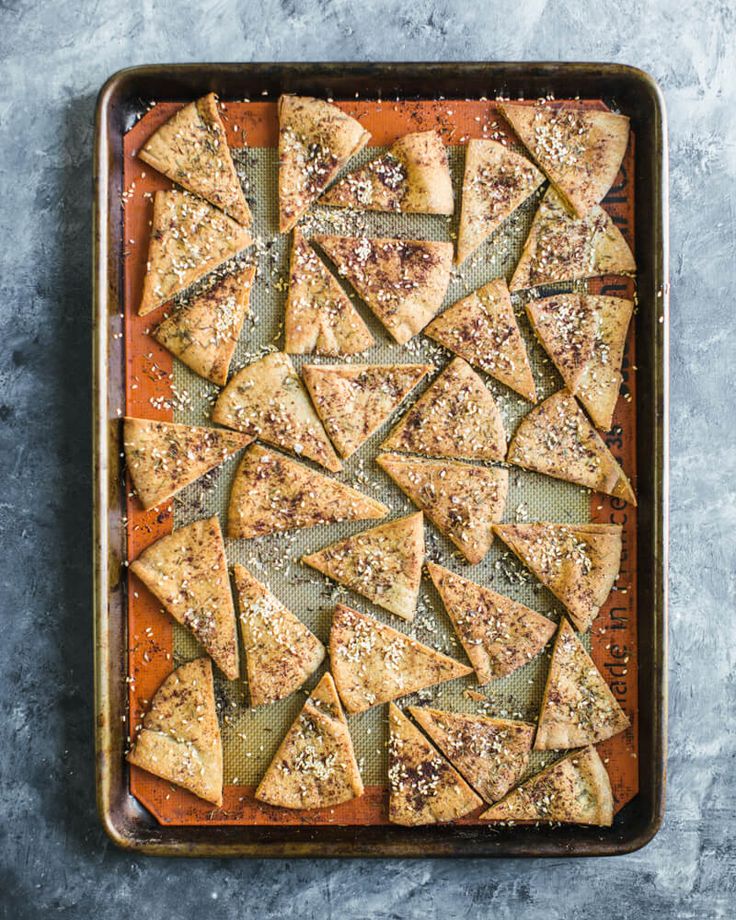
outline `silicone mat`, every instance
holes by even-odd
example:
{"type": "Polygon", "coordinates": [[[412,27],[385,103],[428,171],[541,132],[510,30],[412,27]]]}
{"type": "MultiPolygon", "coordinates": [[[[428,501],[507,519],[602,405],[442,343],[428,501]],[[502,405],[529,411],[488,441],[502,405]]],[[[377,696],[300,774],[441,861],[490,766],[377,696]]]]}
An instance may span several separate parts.
{"type": "MultiPolygon", "coordinates": [[[[326,663],[302,691],[266,708],[250,709],[245,682],[229,682],[214,672],[224,746],[225,803],[219,810],[137,768],[131,768],[131,792],[164,823],[322,823],[365,824],[386,822],[386,706],[348,718],[366,790],[362,798],[325,812],[292,812],[260,805],[251,793],[326,663]]],[[[633,723],[631,729],[599,747],[610,773],[618,809],[637,792],[636,657],[636,508],[577,487],[512,467],[505,521],[615,521],[624,525],[624,552],[617,586],[584,640],[633,723]]],[[[175,360],[149,336],[164,310],[142,318],[136,315],[146,260],[152,192],[171,184],[136,158],[137,149],[178,106],[160,102],[126,134],[124,213],[126,252],[124,265],[127,415],[206,425],[218,389],[175,360]]],[[[247,317],[230,373],[283,343],[281,328],[287,287],[290,237],[277,234],[277,122],[274,102],[224,104],[222,116],[255,220],[256,245],[243,256],[258,266],[247,317]]],[[[416,620],[409,625],[299,564],[299,556],[371,525],[357,522],[319,527],[251,541],[226,540],[228,562],[244,564],[326,643],[334,604],[339,599],[465,662],[466,658],[428,576],[423,579],[416,620]]],[[[374,157],[381,148],[408,131],[438,128],[447,144],[457,199],[461,188],[465,141],[470,137],[493,137],[514,146],[513,137],[490,101],[364,102],[338,103],[373,133],[372,145],[351,161],[350,170],[374,157]]],[[[130,723],[132,736],[155,690],[173,667],[202,653],[189,632],[172,621],[133,575],[129,585],[130,723]]],[[[535,721],[549,659],[544,653],[512,675],[479,689],[473,675],[400,700],[401,705],[423,701],[439,707],[535,721]]],[[[192,485],[161,509],[143,512],[132,494],[128,500],[129,559],[174,527],[217,513],[224,528],[228,494],[239,456],[192,485]]],[[[558,620],[562,608],[497,541],[483,562],[471,568],[429,522],[425,523],[428,557],[558,620]]],[[[454,240],[458,209],[455,216],[381,214],[314,208],[302,222],[303,232],[454,240]]],[[[539,199],[537,194],[522,206],[478,252],[453,274],[445,307],[493,278],[512,274],[539,199]]],[[[433,373],[391,419],[346,463],[338,478],[390,505],[389,521],[416,509],[373,462],[381,440],[410,403],[430,384],[433,373]]],[[[451,356],[421,334],[404,347],[394,344],[360,299],[353,299],[375,336],[376,345],[356,363],[431,362],[440,373],[451,356]]],[[[635,362],[632,324],[624,360],[624,385],[608,443],[635,484],[635,362]]],[[[619,177],[604,204],[633,246],[633,137],[619,177]]],[[[532,335],[523,310],[524,295],[513,299],[542,397],[560,388],[561,380],[532,335]]],[[[531,405],[487,376],[485,381],[499,403],[509,436],[531,405]]],[[[633,297],[632,280],[608,278],[587,283],[591,290],[633,297]]],[[[527,771],[532,773],[558,756],[549,752],[533,754],[527,771]]],[[[339,363],[337,359],[293,356],[294,363],[339,363]]]]}

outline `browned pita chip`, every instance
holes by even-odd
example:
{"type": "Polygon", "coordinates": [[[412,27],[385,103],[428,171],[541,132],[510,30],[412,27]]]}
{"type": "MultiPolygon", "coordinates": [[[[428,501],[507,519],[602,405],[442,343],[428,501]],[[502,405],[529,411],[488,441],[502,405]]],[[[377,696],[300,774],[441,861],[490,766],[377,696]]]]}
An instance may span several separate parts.
{"type": "Polygon", "coordinates": [[[218,806],[223,803],[223,757],[221,737],[217,717],[211,663],[208,658],[200,658],[182,665],[164,680],[154,696],[132,750],[127,755],[128,762],[181,787],[218,806]]]}
{"type": "Polygon", "coordinates": [[[244,454],[233,482],[228,509],[228,537],[246,539],[273,533],[349,520],[382,519],[389,511],[388,507],[339,481],[325,476],[281,454],[253,444],[244,454]]]}
{"type": "Polygon", "coordinates": [[[321,197],[319,204],[358,209],[412,213],[452,214],[454,209],[452,184],[445,146],[438,132],[431,130],[408,134],[395,141],[383,155],[339,181],[321,197]]]}
{"type": "Polygon", "coordinates": [[[483,813],[480,818],[487,821],[515,823],[531,822],[581,824],[610,827],[613,822],[613,796],[609,776],[595,748],[589,747],[573,752],[535,775],[512,791],[502,800],[483,813]]]}
{"type": "Polygon", "coordinates": [[[610,593],[619,572],[622,543],[622,527],[615,524],[562,524],[544,523],[494,525],[494,531],[524,563],[541,583],[565,605],[577,629],[583,632],[589,628],[610,593]]]}
{"type": "Polygon", "coordinates": [[[437,564],[428,563],[427,567],[457,634],[476,672],[478,682],[482,685],[511,673],[526,664],[540,653],[555,632],[555,626],[553,622],[522,604],[466,579],[437,564]]]}
{"type": "Polygon", "coordinates": [[[421,240],[387,239],[373,239],[361,237],[316,236],[315,240],[334,263],[340,275],[346,278],[398,344],[405,344],[433,318],[441,307],[449,283],[452,258],[452,247],[450,243],[421,240]]]}
{"type": "Polygon", "coordinates": [[[177,190],[159,191],[155,193],[146,272],[138,315],[146,315],[252,243],[252,237],[248,230],[204,200],[177,190]]]}
{"type": "Polygon", "coordinates": [[[366,615],[337,603],[330,634],[329,647],[331,666],[342,702],[349,713],[356,713],[436,684],[471,674],[470,668],[366,615]]]}
{"type": "Polygon", "coordinates": [[[550,356],[570,392],[579,399],[597,426],[606,430],[610,429],[622,379],[621,368],[627,331],[634,305],[630,300],[600,295],[574,294],[561,294],[527,302],[526,309],[532,326],[540,342],[550,356]]]}
{"type": "Polygon", "coordinates": [[[220,394],[212,414],[213,420],[219,424],[247,433],[256,438],[300,456],[313,460],[335,473],[342,468],[296,371],[287,355],[280,352],[268,354],[239,371],[220,394]]]}
{"type": "Polygon", "coordinates": [[[159,539],[130,564],[130,568],[177,621],[188,628],[229,680],[237,680],[239,673],[235,617],[223,540],[218,520],[215,515],[209,519],[195,521],[159,539]]]}
{"type": "Polygon", "coordinates": [[[422,459],[394,454],[380,454],[375,461],[415,504],[426,514],[439,530],[453,542],[471,564],[478,564],[487,553],[493,540],[492,524],[502,519],[508,488],[508,472],[503,469],[475,466],[458,462],[422,459]]]}
{"type": "Polygon", "coordinates": [[[535,727],[528,723],[446,711],[425,707],[409,707],[409,711],[436,745],[473,788],[489,803],[499,800],[518,782],[528,763],[535,727]]]}
{"type": "Polygon", "coordinates": [[[233,570],[238,595],[241,630],[245,652],[250,705],[257,707],[285,698],[298,689],[318,668],[325,656],[324,646],[305,625],[241,565],[235,565],[233,570]]]}
{"type": "Polygon", "coordinates": [[[344,113],[336,106],[317,98],[282,95],[278,103],[279,130],[279,221],[281,234],[290,231],[351,157],[366,145],[371,136],[357,121],[344,113]]]}
{"type": "Polygon", "coordinates": [[[536,388],[525,346],[518,326],[505,280],[501,278],[493,280],[453,305],[430,323],[425,330],[425,334],[475,366],[481,369],[532,402],[536,402],[536,388]]]}
{"type": "Polygon", "coordinates": [[[140,158],[183,187],[219,208],[243,226],[251,226],[252,216],[237,175],[227,142],[225,130],[217,108],[217,98],[213,92],[180,109],[152,135],[139,152],[140,158]]]}
{"type": "Polygon", "coordinates": [[[127,467],[135,489],[144,508],[149,509],[170,498],[183,488],[223,462],[252,441],[253,437],[221,430],[146,419],[125,418],[123,437],[127,467]]]}
{"type": "Polygon", "coordinates": [[[568,391],[563,389],[554,394],[523,418],[509,445],[507,461],[527,469],[578,484],[589,489],[614,496],[636,505],[636,497],[628,478],[599,435],[568,391]]]}
{"type": "Polygon", "coordinates": [[[501,415],[492,395],[478,376],[462,358],[455,358],[436,379],[400,421],[380,446],[385,449],[444,457],[486,460],[504,460],[506,453],[506,436],[501,415]]]}
{"type": "Polygon", "coordinates": [[[332,678],[328,672],[322,678],[308,699],[299,715],[287,733],[255,792],[255,798],[272,805],[295,809],[329,808],[361,796],[364,790],[347,724],[339,702],[332,678]]]}
{"type": "Polygon", "coordinates": [[[414,618],[420,583],[424,551],[423,518],[421,512],[377,526],[368,530],[340,540],[312,554],[303,556],[301,561],[387,610],[407,620],[414,618]]]}
{"type": "Polygon", "coordinates": [[[302,369],[304,380],[317,411],[333,443],[344,458],[351,456],[389,417],[417,384],[433,369],[432,365],[353,365],[304,365],[302,369]]]}

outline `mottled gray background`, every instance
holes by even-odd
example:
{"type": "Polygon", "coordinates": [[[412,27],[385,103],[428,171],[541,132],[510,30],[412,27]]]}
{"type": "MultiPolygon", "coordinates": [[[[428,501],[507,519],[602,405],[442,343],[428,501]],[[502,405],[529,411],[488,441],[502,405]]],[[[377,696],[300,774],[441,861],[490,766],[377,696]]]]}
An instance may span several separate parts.
{"type": "Polygon", "coordinates": [[[304,918],[608,917],[734,917],[734,705],[736,480],[733,322],[736,179],[736,8],[733,2],[515,0],[507,3],[428,0],[411,4],[378,0],[272,0],[235,3],[222,0],[95,0],[58,3],[0,0],[0,567],[2,631],[0,638],[0,915],[17,920],[39,916],[120,917],[304,918]],[[665,827],[651,845],[633,856],[605,861],[190,862],[131,858],[108,843],[96,819],[93,790],[89,503],[90,485],[90,174],[94,99],[108,74],[131,64],[166,61],[390,59],[609,60],[634,64],[651,72],[663,87],[669,108],[672,163],[672,565],[669,802],[665,827]]]}

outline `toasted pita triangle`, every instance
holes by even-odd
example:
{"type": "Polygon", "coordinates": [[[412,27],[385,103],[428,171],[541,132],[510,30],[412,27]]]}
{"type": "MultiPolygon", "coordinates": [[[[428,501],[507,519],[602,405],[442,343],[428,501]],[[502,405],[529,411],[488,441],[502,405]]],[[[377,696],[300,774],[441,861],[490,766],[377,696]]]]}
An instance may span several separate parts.
{"type": "Polygon", "coordinates": [[[220,394],[212,414],[213,420],[219,424],[245,432],[261,440],[295,454],[313,460],[335,473],[342,468],[296,371],[287,355],[280,352],[268,354],[239,371],[220,394]]]}
{"type": "Polygon", "coordinates": [[[409,711],[435,744],[474,789],[489,803],[499,800],[518,782],[528,763],[535,729],[533,724],[469,714],[449,712],[427,707],[409,707],[409,711]]]}
{"type": "Polygon", "coordinates": [[[433,369],[432,365],[353,365],[304,365],[302,369],[304,380],[317,411],[333,443],[344,458],[351,456],[383,424],[417,384],[433,369]]]}
{"type": "Polygon", "coordinates": [[[493,540],[492,524],[502,519],[508,488],[508,472],[503,469],[490,468],[449,461],[421,459],[393,454],[382,454],[376,457],[376,462],[402,490],[430,519],[440,531],[452,541],[471,564],[478,564],[487,553],[493,540]]]}
{"type": "Polygon", "coordinates": [[[278,103],[279,129],[279,218],[281,234],[291,230],[351,157],[365,146],[371,135],[354,119],[344,113],[336,106],[316,98],[282,95],[278,103]]]}
{"type": "Polygon", "coordinates": [[[305,238],[295,228],[291,253],[289,288],[285,309],[285,351],[290,354],[352,355],[367,351],[374,343],[373,336],[347,295],[305,238]]]}
{"type": "Polygon", "coordinates": [[[248,230],[204,200],[177,190],[159,191],[155,193],[146,272],[138,315],[146,315],[252,243],[252,236],[248,230]]]}
{"type": "Polygon", "coordinates": [[[450,279],[452,248],[450,243],[421,240],[387,239],[371,239],[364,237],[316,236],[315,240],[334,263],[340,275],[345,277],[399,345],[405,344],[436,315],[444,299],[450,279]]]}
{"type": "Polygon", "coordinates": [[[494,525],[494,531],[521,560],[541,583],[566,607],[577,629],[583,632],[589,628],[609,594],[618,576],[622,545],[622,532],[620,524],[563,524],[545,523],[494,525]]]}
{"type": "Polygon", "coordinates": [[[550,356],[571,393],[579,399],[597,426],[606,430],[610,429],[622,379],[621,368],[627,331],[634,306],[632,301],[616,297],[580,294],[562,294],[527,302],[526,309],[532,326],[540,342],[550,356]]]}
{"type": "Polygon", "coordinates": [[[188,628],[229,680],[238,680],[239,673],[235,615],[230,586],[224,544],[218,518],[214,516],[208,519],[195,521],[159,539],[130,564],[130,568],[177,621],[188,628]]]}
{"type": "Polygon", "coordinates": [[[566,106],[554,109],[545,104],[532,106],[505,103],[500,105],[501,112],[574,214],[581,217],[601,201],[614,183],[627,148],[629,136],[629,118],[604,111],[590,111],[566,106]]]}
{"type": "Polygon", "coordinates": [[[180,109],[151,136],[139,153],[141,159],[189,191],[208,201],[242,225],[249,227],[252,223],[252,216],[241,186],[230,152],[224,127],[217,108],[217,97],[213,92],[180,109]]]}
{"type": "Polygon", "coordinates": [[[170,498],[183,488],[223,462],[252,441],[253,437],[215,429],[144,419],[126,418],[124,422],[124,443],[127,467],[135,489],[144,509],[149,509],[170,498]]]}
{"type": "Polygon", "coordinates": [[[265,449],[258,445],[251,445],[244,455],[235,476],[229,501],[227,533],[230,538],[246,539],[289,530],[339,522],[382,518],[390,511],[386,506],[339,481],[325,476],[279,453],[265,449]]]}
{"type": "Polygon", "coordinates": [[[413,826],[452,821],[462,817],[479,807],[483,802],[457,771],[392,702],[389,707],[388,777],[389,781],[389,820],[395,824],[413,826]]]}
{"type": "Polygon", "coordinates": [[[144,718],[143,727],[127,757],[128,762],[181,787],[218,806],[223,803],[223,755],[220,731],[217,718],[211,662],[206,658],[200,658],[182,665],[164,680],[151,701],[151,707],[144,718]]]}
{"type": "Polygon", "coordinates": [[[255,799],[285,808],[300,809],[329,808],[361,796],[364,790],[347,724],[330,674],[326,673],[312,692],[299,715],[288,731],[255,792],[255,799]]]}
{"type": "Polygon", "coordinates": [[[536,213],[521,256],[509,286],[512,292],[540,285],[593,277],[608,274],[633,274],[637,269],[632,252],[621,233],[605,210],[595,205],[581,219],[571,217],[554,189],[550,188],[544,196],[536,213]]]}
{"type": "Polygon", "coordinates": [[[526,664],[541,652],[555,632],[555,623],[522,604],[466,579],[437,564],[427,563],[428,571],[438,591],[455,630],[476,672],[478,682],[482,685],[511,673],[526,664]]]}
{"type": "Polygon", "coordinates": [[[245,652],[250,704],[254,708],[285,698],[298,689],[316,670],[325,658],[324,646],[305,625],[241,565],[235,565],[233,570],[238,596],[241,630],[245,652]]]}
{"type": "Polygon", "coordinates": [[[478,376],[462,358],[455,358],[436,379],[380,445],[385,449],[444,457],[489,460],[504,460],[506,452],[506,435],[501,415],[493,397],[478,376]]]}
{"type": "Polygon", "coordinates": [[[188,303],[168,316],[158,327],[155,333],[156,340],[198,374],[218,385],[222,386],[226,383],[228,371],[249,305],[251,288],[256,268],[250,264],[240,271],[218,280],[210,289],[193,297],[188,303]]]}
{"type": "Polygon", "coordinates": [[[552,395],[523,418],[509,445],[507,461],[530,470],[575,483],[590,489],[617,497],[636,506],[636,498],[629,480],[597,432],[568,391],[563,389],[552,395]]]}
{"type": "Polygon", "coordinates": [[[407,620],[414,618],[420,583],[424,551],[423,517],[420,512],[378,526],[338,541],[312,554],[303,556],[301,561],[387,610],[407,620]]]}
{"type": "Polygon", "coordinates": [[[504,279],[495,279],[456,303],[431,322],[425,330],[425,334],[475,366],[481,369],[531,402],[536,402],[536,388],[525,346],[517,323],[507,285],[504,279]]]}
{"type": "Polygon", "coordinates": [[[481,820],[498,822],[521,823],[531,822],[581,824],[610,827],[613,822],[613,796],[609,777],[597,751],[592,746],[584,749],[575,751],[533,776],[480,816],[481,820]]]}
{"type": "Polygon", "coordinates": [[[319,204],[358,209],[412,213],[453,214],[454,206],[452,183],[445,146],[438,131],[430,130],[405,135],[394,142],[384,154],[339,181],[322,196],[319,204]]]}
{"type": "Polygon", "coordinates": [[[462,194],[462,202],[458,234],[456,263],[461,264],[544,182],[544,176],[529,160],[496,141],[479,139],[472,139],[467,143],[462,194]]]}

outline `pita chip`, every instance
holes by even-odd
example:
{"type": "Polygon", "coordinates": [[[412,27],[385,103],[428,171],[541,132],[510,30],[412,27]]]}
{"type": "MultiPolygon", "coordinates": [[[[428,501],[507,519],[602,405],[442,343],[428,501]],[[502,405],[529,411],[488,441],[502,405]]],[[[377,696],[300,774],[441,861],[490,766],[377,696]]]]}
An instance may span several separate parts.
{"type": "Polygon", "coordinates": [[[595,748],[589,747],[573,752],[530,778],[481,815],[481,820],[510,823],[555,823],[580,824],[609,827],[613,822],[613,795],[608,774],[595,748]]]}
{"type": "Polygon", "coordinates": [[[369,365],[348,364],[344,365],[304,365],[302,369],[304,380],[316,409],[332,442],[343,457],[348,458],[386,422],[389,417],[420,381],[433,369],[433,365],[369,365]]]}
{"type": "Polygon", "coordinates": [[[367,615],[337,603],[330,632],[329,651],[332,671],[342,701],[348,713],[356,713],[431,686],[470,674],[472,669],[367,615]]]}
{"type": "Polygon", "coordinates": [[[407,620],[414,619],[421,578],[421,570],[425,552],[423,518],[420,512],[372,528],[340,540],[312,554],[303,556],[301,561],[337,582],[366,597],[379,606],[407,620]]]}
{"type": "Polygon", "coordinates": [[[526,349],[515,316],[506,282],[501,278],[490,282],[456,303],[431,322],[425,330],[425,334],[468,362],[481,369],[531,402],[536,402],[536,388],[526,349]]]}
{"type": "Polygon", "coordinates": [[[211,417],[217,423],[238,430],[289,452],[312,460],[333,472],[339,471],[342,467],[289,357],[282,352],[273,352],[250,364],[237,373],[219,395],[211,417]]]}
{"type": "Polygon", "coordinates": [[[361,796],[364,791],[347,723],[340,704],[332,677],[327,672],[312,692],[299,715],[288,731],[256,790],[255,797],[259,801],[285,808],[298,809],[330,808],[361,796]]]}
{"type": "Polygon", "coordinates": [[[449,242],[358,237],[316,236],[315,240],[335,265],[340,275],[346,278],[398,344],[404,344],[420,331],[438,312],[444,299],[450,279],[453,246],[449,242]]]}
{"type": "Polygon", "coordinates": [[[238,680],[239,672],[235,617],[224,544],[218,518],[214,516],[179,528],[150,545],[130,566],[131,571],[140,579],[174,619],[187,627],[229,680],[238,680]]]}
{"type": "Polygon", "coordinates": [[[241,633],[245,652],[250,705],[256,707],[284,699],[304,684],[324,660],[325,648],[310,630],[243,566],[235,565],[233,569],[239,604],[241,633]]]}
{"type": "Polygon", "coordinates": [[[127,758],[129,762],[218,806],[223,803],[223,755],[220,731],[217,718],[211,662],[205,657],[183,664],[164,680],[151,701],[150,709],[144,718],[143,725],[127,758]]]}

